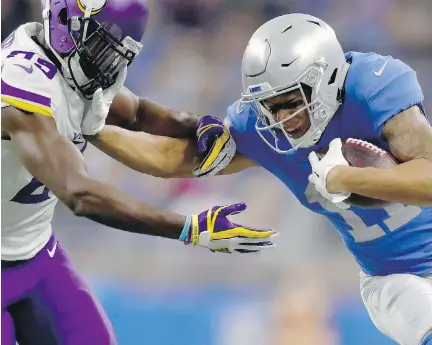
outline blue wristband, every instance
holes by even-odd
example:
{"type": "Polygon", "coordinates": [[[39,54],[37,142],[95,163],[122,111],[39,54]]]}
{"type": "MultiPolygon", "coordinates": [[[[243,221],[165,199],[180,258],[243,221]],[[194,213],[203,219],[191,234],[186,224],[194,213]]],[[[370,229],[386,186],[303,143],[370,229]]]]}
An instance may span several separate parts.
{"type": "Polygon", "coordinates": [[[187,216],[185,222],[183,229],[179,238],[180,241],[185,241],[189,233],[190,227],[191,226],[192,216],[187,216]]]}

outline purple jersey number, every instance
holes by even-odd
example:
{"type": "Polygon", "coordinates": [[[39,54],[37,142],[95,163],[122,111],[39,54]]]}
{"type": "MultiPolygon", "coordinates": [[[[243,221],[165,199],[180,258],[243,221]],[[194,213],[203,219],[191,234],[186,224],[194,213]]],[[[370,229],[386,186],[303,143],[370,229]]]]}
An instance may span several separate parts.
{"type": "Polygon", "coordinates": [[[44,186],[42,182],[41,182],[35,178],[33,178],[30,183],[25,186],[20,190],[18,192],[10,201],[25,204],[33,204],[40,203],[50,198],[49,193],[50,192],[48,188],[44,186]],[[36,194],[36,190],[41,187],[43,187],[42,193],[36,194]]]}
{"type": "Polygon", "coordinates": [[[57,70],[56,66],[52,63],[42,58],[37,56],[34,52],[23,51],[19,50],[15,50],[10,53],[7,57],[7,58],[11,58],[19,56],[30,61],[45,74],[48,79],[53,79],[57,72],[57,70]]]}
{"type": "MultiPolygon", "coordinates": [[[[33,204],[40,203],[49,199],[50,195],[49,196],[50,190],[45,186],[37,178],[33,178],[30,182],[21,189],[18,192],[10,201],[15,202],[22,204],[33,204]],[[40,193],[35,193],[40,187],[44,187],[40,193]]],[[[75,133],[72,142],[75,144],[84,144],[80,150],[83,154],[87,146],[87,140],[81,141],[77,139],[83,139],[81,134],[75,133]]]]}

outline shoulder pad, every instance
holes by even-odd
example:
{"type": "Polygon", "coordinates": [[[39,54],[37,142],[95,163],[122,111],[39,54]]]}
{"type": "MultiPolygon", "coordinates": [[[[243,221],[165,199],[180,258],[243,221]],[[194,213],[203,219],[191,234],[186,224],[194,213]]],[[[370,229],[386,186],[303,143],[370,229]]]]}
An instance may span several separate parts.
{"type": "Polygon", "coordinates": [[[252,122],[254,123],[253,119],[255,115],[252,110],[250,104],[242,102],[238,100],[227,108],[227,118],[232,127],[233,127],[239,132],[245,132],[251,126],[249,126],[252,122]]]}
{"type": "Polygon", "coordinates": [[[416,73],[413,69],[403,62],[390,56],[383,56],[376,54],[353,54],[353,63],[352,61],[353,73],[351,87],[357,89],[354,93],[359,101],[365,102],[371,119],[376,129],[381,129],[383,124],[392,117],[414,105],[421,105],[424,98],[422,90],[417,79],[416,73]]]}
{"type": "Polygon", "coordinates": [[[1,97],[2,103],[6,103],[19,109],[44,115],[53,117],[53,112],[51,102],[54,93],[52,80],[57,70],[54,65],[45,60],[38,58],[34,61],[24,54],[32,54],[28,52],[21,52],[22,54],[13,55],[7,58],[2,61],[1,86],[1,97]]]}

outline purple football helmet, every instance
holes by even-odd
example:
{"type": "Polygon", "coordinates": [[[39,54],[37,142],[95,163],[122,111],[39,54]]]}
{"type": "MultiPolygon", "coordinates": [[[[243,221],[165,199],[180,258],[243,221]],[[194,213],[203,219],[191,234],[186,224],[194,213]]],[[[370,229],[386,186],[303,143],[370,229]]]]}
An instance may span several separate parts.
{"type": "Polygon", "coordinates": [[[69,82],[73,81],[74,85],[86,98],[91,99],[94,92],[98,87],[107,88],[114,84],[119,69],[126,64],[129,65],[142,48],[141,42],[145,29],[148,16],[148,8],[145,0],[42,0],[45,39],[51,50],[63,66],[64,76],[69,82]]]}

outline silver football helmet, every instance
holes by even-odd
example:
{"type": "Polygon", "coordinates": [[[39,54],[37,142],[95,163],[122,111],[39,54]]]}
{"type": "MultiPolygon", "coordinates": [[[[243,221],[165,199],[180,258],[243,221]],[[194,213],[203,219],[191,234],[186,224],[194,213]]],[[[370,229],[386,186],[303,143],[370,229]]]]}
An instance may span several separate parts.
{"type": "Polygon", "coordinates": [[[242,101],[250,104],[257,114],[256,130],[263,140],[273,149],[279,153],[288,154],[301,147],[309,147],[315,144],[320,138],[326,126],[339,107],[341,99],[341,92],[349,65],[346,63],[344,53],[333,29],[323,21],[315,17],[304,14],[289,14],[272,19],[260,27],[252,36],[244,53],[242,63],[242,80],[243,86],[242,101]],[[300,90],[305,106],[279,122],[263,103],[266,99],[296,90],[300,90]],[[308,110],[311,125],[308,131],[299,138],[295,139],[289,136],[282,125],[304,110],[308,110]],[[305,86],[309,88],[309,92],[305,92],[305,86]]]}

